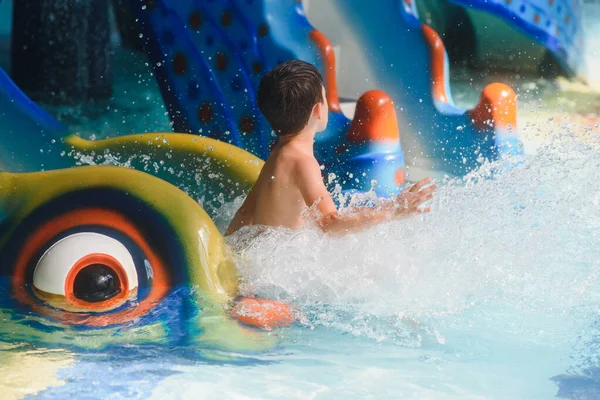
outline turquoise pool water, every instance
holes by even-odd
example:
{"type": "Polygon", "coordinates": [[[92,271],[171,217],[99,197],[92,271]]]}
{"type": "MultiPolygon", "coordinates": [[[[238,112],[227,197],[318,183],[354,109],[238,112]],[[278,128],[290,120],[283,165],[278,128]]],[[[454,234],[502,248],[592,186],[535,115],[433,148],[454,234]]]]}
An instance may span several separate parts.
{"type": "MultiPolygon", "coordinates": [[[[424,217],[384,225],[343,238],[328,238],[311,228],[296,232],[273,230],[254,240],[251,232],[241,232],[231,240],[239,252],[238,265],[244,280],[241,291],[285,299],[299,308],[305,317],[297,326],[273,331],[280,344],[271,350],[248,354],[217,351],[201,343],[190,343],[184,325],[196,315],[185,312],[191,288],[178,288],[151,316],[164,321],[169,333],[166,340],[154,342],[152,330],[144,331],[145,321],[138,321],[109,334],[119,343],[94,350],[52,344],[53,335],[60,335],[62,340],[79,337],[79,330],[58,327],[41,318],[0,309],[3,321],[16,333],[22,324],[43,332],[34,346],[21,335],[4,337],[2,357],[32,357],[36,362],[58,370],[59,382],[40,392],[36,398],[52,399],[77,398],[339,399],[362,398],[457,399],[547,399],[552,398],[595,399],[600,396],[598,369],[598,310],[600,265],[597,241],[600,234],[600,184],[595,178],[600,172],[600,143],[583,144],[567,134],[520,165],[490,180],[486,167],[463,183],[447,182],[432,205],[435,211],[424,217]],[[127,343],[128,330],[139,328],[150,344],[127,343]]],[[[89,343],[105,340],[101,329],[89,343]]]]}
{"type": "MultiPolygon", "coordinates": [[[[12,328],[0,335],[0,387],[19,387],[23,395],[44,399],[198,398],[209,399],[548,399],[553,398],[600,399],[599,253],[600,221],[600,142],[594,137],[582,141],[569,125],[548,129],[547,115],[587,116],[600,110],[600,97],[592,92],[566,89],[557,83],[528,77],[505,76],[520,96],[520,114],[538,114],[545,144],[516,167],[489,180],[493,169],[486,165],[464,182],[446,182],[432,206],[435,211],[426,217],[384,225],[342,238],[327,238],[310,229],[294,232],[274,229],[258,239],[251,239],[252,232],[242,232],[231,240],[239,252],[238,264],[244,280],[242,291],[284,299],[299,307],[306,318],[294,327],[272,331],[280,344],[272,350],[248,354],[217,352],[201,344],[188,343],[186,332],[177,330],[191,317],[181,313],[192,288],[178,288],[154,315],[167,321],[170,339],[153,344],[120,343],[95,350],[53,345],[52,334],[68,339],[78,337],[79,331],[55,326],[45,320],[11,311],[7,281],[0,281],[0,323],[12,328]],[[50,335],[34,345],[18,334],[20,326],[31,326],[50,335]],[[57,372],[58,379],[35,395],[33,388],[46,377],[44,371],[57,372]],[[21,382],[11,369],[28,368],[37,372],[21,382]]],[[[87,138],[171,129],[162,101],[144,57],[121,50],[115,50],[115,94],[112,100],[78,107],[46,108],[74,131],[87,138]]],[[[473,105],[488,77],[465,71],[455,71],[455,100],[464,106],[473,105]]],[[[127,338],[127,329],[138,329],[150,339],[154,335],[140,321],[111,334],[118,338],[127,338]]],[[[236,206],[226,204],[219,222],[222,228],[236,206]]]]}

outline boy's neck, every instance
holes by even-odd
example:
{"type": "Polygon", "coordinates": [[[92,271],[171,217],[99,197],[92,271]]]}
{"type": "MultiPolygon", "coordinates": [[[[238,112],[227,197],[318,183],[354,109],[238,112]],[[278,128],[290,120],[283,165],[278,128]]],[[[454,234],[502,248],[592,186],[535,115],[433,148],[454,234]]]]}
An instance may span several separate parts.
{"type": "Polygon", "coordinates": [[[312,129],[306,128],[294,135],[280,137],[279,142],[280,145],[292,144],[312,153],[314,149],[314,139],[316,132],[312,129]]]}

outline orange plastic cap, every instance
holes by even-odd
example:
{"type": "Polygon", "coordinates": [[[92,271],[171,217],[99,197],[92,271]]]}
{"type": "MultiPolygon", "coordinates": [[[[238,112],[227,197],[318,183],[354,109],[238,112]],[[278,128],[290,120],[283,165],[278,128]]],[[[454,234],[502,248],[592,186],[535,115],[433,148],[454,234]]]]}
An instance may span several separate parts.
{"type": "Polygon", "coordinates": [[[398,125],[394,104],[390,97],[384,92],[379,90],[371,90],[362,95],[357,103],[355,115],[348,133],[348,139],[352,142],[378,141],[379,140],[394,139],[399,140],[400,135],[398,125]]]}

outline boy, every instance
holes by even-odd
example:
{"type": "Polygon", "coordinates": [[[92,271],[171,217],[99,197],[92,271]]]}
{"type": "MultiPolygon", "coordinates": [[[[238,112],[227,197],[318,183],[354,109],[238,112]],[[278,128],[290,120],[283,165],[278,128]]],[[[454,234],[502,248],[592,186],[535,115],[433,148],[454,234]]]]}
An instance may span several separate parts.
{"type": "Polygon", "coordinates": [[[411,187],[382,207],[357,209],[350,215],[340,215],[324,184],[319,164],[313,154],[314,135],[326,128],[328,120],[328,107],[321,75],[313,65],[299,60],[294,60],[280,64],[261,79],[258,94],[258,106],[279,137],[279,141],[268,158],[253,188],[231,222],[226,235],[231,234],[244,226],[255,225],[280,226],[298,230],[303,224],[302,214],[306,207],[315,204],[320,214],[317,224],[325,231],[335,233],[354,230],[417,213],[428,212],[430,208],[420,209],[421,205],[432,198],[436,185],[425,186],[431,181],[428,177],[411,187]]]}

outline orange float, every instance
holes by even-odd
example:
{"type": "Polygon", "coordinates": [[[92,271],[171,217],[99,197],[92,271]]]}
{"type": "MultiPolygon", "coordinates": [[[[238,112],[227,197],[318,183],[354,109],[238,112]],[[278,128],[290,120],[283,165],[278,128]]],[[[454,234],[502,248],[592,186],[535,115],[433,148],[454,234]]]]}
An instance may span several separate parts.
{"type": "Polygon", "coordinates": [[[278,327],[290,326],[295,320],[295,314],[291,306],[281,302],[273,300],[246,297],[236,303],[231,313],[232,317],[237,319],[242,323],[246,325],[268,330],[278,327]]]}

